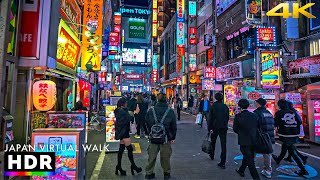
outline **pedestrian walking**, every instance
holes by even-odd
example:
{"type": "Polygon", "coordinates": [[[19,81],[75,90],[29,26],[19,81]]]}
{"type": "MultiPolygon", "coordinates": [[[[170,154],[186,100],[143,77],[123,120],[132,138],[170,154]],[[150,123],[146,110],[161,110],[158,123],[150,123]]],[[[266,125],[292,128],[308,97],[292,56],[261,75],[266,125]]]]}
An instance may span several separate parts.
{"type": "Polygon", "coordinates": [[[117,160],[118,160],[115,173],[117,175],[121,174],[119,175],[125,176],[127,172],[123,170],[121,165],[122,157],[124,150],[127,149],[128,153],[128,157],[131,163],[131,171],[132,175],[134,175],[136,171],[138,173],[142,172],[142,168],[138,167],[135,163],[133,156],[133,147],[131,143],[130,134],[129,136],[130,128],[130,122],[133,122],[134,118],[128,113],[127,104],[127,100],[126,102],[125,98],[122,98],[118,100],[117,107],[115,111],[116,120],[115,127],[115,136],[117,140],[120,140],[120,146],[119,148],[117,160]]]}
{"type": "MultiPolygon", "coordinates": [[[[303,161],[299,156],[296,148],[294,144],[298,142],[298,138],[300,133],[300,125],[302,124],[301,119],[300,119],[295,111],[289,109],[289,105],[287,101],[283,99],[282,99],[278,101],[278,105],[280,109],[280,110],[276,112],[275,117],[275,126],[278,130],[278,132],[279,138],[282,143],[282,150],[280,151],[284,152],[288,151],[291,156],[295,161],[300,169],[300,171],[296,171],[295,173],[301,176],[304,176],[309,174],[305,168],[303,161]]],[[[274,156],[273,157],[277,164],[279,164],[281,160],[281,156],[280,158],[274,156]]],[[[285,153],[284,154],[282,158],[284,157],[285,153]]]]}
{"type": "Polygon", "coordinates": [[[133,94],[132,93],[131,98],[128,102],[128,111],[131,116],[134,116],[134,111],[136,110],[137,104],[137,98],[138,94],[133,94]]]}
{"type": "MultiPolygon", "coordinates": [[[[261,131],[261,132],[266,133],[268,134],[270,138],[273,145],[275,144],[274,125],[274,119],[272,113],[266,109],[265,105],[267,103],[265,99],[261,98],[260,98],[255,101],[255,106],[258,108],[253,112],[257,115],[258,119],[259,127],[261,131]]],[[[264,163],[264,167],[262,171],[261,172],[262,175],[268,178],[271,178],[272,176],[271,156],[273,154],[263,154],[264,163]]]]}
{"type": "Polygon", "coordinates": [[[179,115],[177,113],[178,105],[176,97],[173,97],[170,103],[169,107],[173,109],[174,112],[176,117],[179,115]]]}
{"type": "Polygon", "coordinates": [[[238,105],[241,109],[241,112],[235,115],[233,127],[234,132],[238,134],[238,143],[240,146],[240,150],[243,154],[243,158],[242,163],[239,169],[236,169],[236,171],[241,177],[245,177],[244,173],[247,166],[248,166],[251,175],[253,179],[257,180],[260,179],[260,178],[255,165],[255,146],[257,137],[257,133],[259,124],[257,115],[248,111],[247,108],[249,107],[249,103],[247,99],[243,99],[239,100],[238,105]]]}
{"type": "Polygon", "coordinates": [[[228,127],[229,115],[229,108],[222,102],[223,100],[223,95],[220,93],[215,93],[215,98],[217,101],[211,106],[209,114],[208,122],[208,129],[211,133],[211,139],[213,152],[210,154],[210,158],[214,161],[215,149],[216,141],[218,136],[219,136],[221,145],[221,156],[220,154],[221,162],[217,165],[223,169],[225,169],[226,157],[227,150],[226,146],[227,136],[228,127]]]}
{"type": "Polygon", "coordinates": [[[151,106],[155,106],[157,102],[156,97],[156,95],[152,94],[151,97],[151,102],[152,100],[151,106]]]}
{"type": "Polygon", "coordinates": [[[176,95],[177,107],[177,117],[178,121],[180,121],[181,115],[181,111],[183,107],[183,103],[182,100],[178,94],[176,95]]]}
{"type": "Polygon", "coordinates": [[[194,98],[191,94],[188,100],[188,108],[190,112],[190,114],[193,114],[194,98]]]}
{"type": "Polygon", "coordinates": [[[138,95],[137,98],[137,104],[139,107],[140,112],[135,115],[135,119],[137,126],[137,132],[135,136],[135,138],[140,138],[140,135],[142,131],[144,132],[146,139],[148,135],[148,132],[146,124],[145,117],[147,113],[148,107],[148,103],[146,102],[145,101],[142,95],[138,95]]]}
{"type": "Polygon", "coordinates": [[[158,102],[155,107],[150,108],[147,113],[146,118],[147,126],[150,133],[149,137],[148,156],[148,163],[146,167],[146,174],[145,179],[155,179],[154,169],[158,153],[160,152],[160,160],[164,175],[164,179],[170,179],[171,175],[171,167],[170,160],[172,152],[171,144],[175,142],[177,127],[175,114],[172,109],[168,108],[168,105],[166,101],[166,96],[163,94],[158,94],[158,102]]]}
{"type": "MultiPolygon", "coordinates": [[[[201,113],[203,118],[204,116],[207,122],[208,125],[209,112],[210,108],[210,103],[207,95],[203,95],[205,96],[201,99],[199,107],[199,113],[201,113]]],[[[202,119],[200,126],[202,127],[203,123],[203,121],[202,119]]]]}

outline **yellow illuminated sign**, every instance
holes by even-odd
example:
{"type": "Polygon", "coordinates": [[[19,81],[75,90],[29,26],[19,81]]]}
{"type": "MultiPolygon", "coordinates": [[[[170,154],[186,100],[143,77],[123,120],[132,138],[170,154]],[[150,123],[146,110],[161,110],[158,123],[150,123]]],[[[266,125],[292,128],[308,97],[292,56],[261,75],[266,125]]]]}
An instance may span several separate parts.
{"type": "Polygon", "coordinates": [[[152,25],[152,36],[155,37],[157,36],[157,24],[155,23],[153,24],[152,25]]]}
{"type": "Polygon", "coordinates": [[[153,9],[157,9],[157,0],[153,0],[153,9]]]}
{"type": "Polygon", "coordinates": [[[261,59],[262,79],[262,88],[280,88],[280,74],[279,57],[279,53],[276,51],[262,51],[261,54],[261,59]]]}
{"type": "Polygon", "coordinates": [[[83,25],[82,44],[82,50],[81,69],[84,70],[90,70],[99,71],[101,68],[101,61],[102,55],[101,57],[102,45],[102,27],[103,5],[103,0],[96,0],[92,3],[91,0],[84,0],[84,6],[83,21],[84,27],[83,25]]]}
{"type": "Polygon", "coordinates": [[[155,9],[153,9],[153,22],[156,23],[157,23],[157,10],[155,9]]]}

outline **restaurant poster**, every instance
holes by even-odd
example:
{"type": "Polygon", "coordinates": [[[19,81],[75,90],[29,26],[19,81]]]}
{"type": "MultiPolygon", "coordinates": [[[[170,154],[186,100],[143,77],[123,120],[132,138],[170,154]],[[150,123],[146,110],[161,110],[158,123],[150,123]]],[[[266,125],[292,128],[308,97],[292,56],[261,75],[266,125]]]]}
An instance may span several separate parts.
{"type": "Polygon", "coordinates": [[[262,87],[263,89],[274,88],[280,88],[281,83],[280,74],[281,70],[280,69],[279,55],[278,51],[261,51],[261,61],[262,77],[261,79],[262,83],[262,87]]]}
{"type": "Polygon", "coordinates": [[[225,85],[224,88],[224,102],[229,108],[229,113],[230,117],[234,117],[238,110],[237,107],[237,102],[240,100],[241,96],[241,92],[236,86],[232,85],[225,85]]]}
{"type": "Polygon", "coordinates": [[[236,63],[230,64],[225,66],[219,67],[216,68],[216,80],[219,81],[226,81],[230,79],[232,79],[243,78],[242,67],[241,61],[236,63]]]}
{"type": "Polygon", "coordinates": [[[35,129],[41,128],[45,128],[46,126],[46,119],[47,117],[46,112],[34,111],[31,114],[31,132],[35,129]]]}
{"type": "Polygon", "coordinates": [[[316,56],[307,57],[288,62],[289,72],[289,78],[303,78],[320,76],[320,55],[316,55],[316,56]]]}
{"type": "Polygon", "coordinates": [[[65,112],[67,113],[59,112],[48,112],[47,115],[47,124],[49,128],[85,128],[86,122],[86,112],[65,112]]]}
{"type": "Polygon", "coordinates": [[[35,133],[33,136],[33,144],[35,148],[35,152],[55,152],[56,156],[55,169],[55,175],[49,176],[50,177],[44,176],[39,177],[37,176],[33,176],[32,179],[35,180],[59,179],[76,180],[77,178],[77,167],[79,167],[77,160],[77,148],[79,147],[77,135],[74,134],[62,135],[58,133],[38,134],[35,133]],[[50,151],[50,145],[54,145],[54,151],[50,151]]]}
{"type": "Polygon", "coordinates": [[[106,106],[106,142],[117,142],[117,140],[115,140],[115,124],[116,120],[114,111],[116,108],[116,106],[106,106]]]}

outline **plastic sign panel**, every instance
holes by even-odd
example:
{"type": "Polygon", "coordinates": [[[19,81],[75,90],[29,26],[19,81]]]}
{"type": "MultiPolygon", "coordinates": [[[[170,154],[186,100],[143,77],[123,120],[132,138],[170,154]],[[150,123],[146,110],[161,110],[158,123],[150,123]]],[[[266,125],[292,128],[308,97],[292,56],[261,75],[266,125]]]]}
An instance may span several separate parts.
{"type": "Polygon", "coordinates": [[[158,29],[157,25],[158,17],[157,19],[158,14],[157,16],[158,10],[158,6],[157,2],[158,4],[157,0],[153,0],[153,10],[152,10],[153,12],[152,19],[153,17],[152,22],[152,37],[157,37],[157,27],[158,29]]]}
{"type": "Polygon", "coordinates": [[[152,72],[152,81],[154,82],[158,82],[158,78],[159,78],[157,69],[153,69],[152,72]]]}
{"type": "Polygon", "coordinates": [[[178,22],[177,25],[177,43],[175,44],[182,46],[184,46],[185,42],[184,44],[185,36],[185,24],[181,22],[178,22]]]}
{"type": "Polygon", "coordinates": [[[249,24],[260,25],[262,22],[262,0],[246,0],[246,20],[249,24]]]}
{"type": "Polygon", "coordinates": [[[129,38],[132,38],[145,39],[146,35],[146,22],[144,21],[129,21],[129,38]]]}
{"type": "Polygon", "coordinates": [[[58,37],[57,54],[56,59],[58,63],[63,65],[69,68],[74,71],[75,71],[78,64],[79,59],[79,55],[81,46],[81,42],[80,41],[77,37],[67,25],[63,20],[60,20],[59,31],[58,37]]]}
{"type": "Polygon", "coordinates": [[[185,10],[185,0],[176,0],[177,4],[177,13],[176,11],[177,17],[177,22],[184,22],[185,10]]]}
{"type": "Polygon", "coordinates": [[[196,71],[197,69],[196,58],[196,54],[189,54],[189,71],[196,71]]]}
{"type": "Polygon", "coordinates": [[[121,31],[121,25],[120,24],[116,24],[115,26],[114,24],[114,32],[120,33],[121,31]]]}
{"type": "Polygon", "coordinates": [[[158,69],[158,63],[157,65],[158,61],[158,55],[153,55],[152,64],[152,68],[154,69],[158,69]]]}
{"type": "Polygon", "coordinates": [[[216,68],[212,66],[206,66],[204,69],[204,78],[216,78],[216,68]]]}
{"type": "Polygon", "coordinates": [[[274,27],[266,27],[258,26],[256,29],[256,45],[259,47],[263,47],[270,46],[274,47],[277,46],[277,39],[276,28],[274,27]]]}
{"type": "Polygon", "coordinates": [[[189,1],[189,17],[193,18],[197,16],[197,2],[195,1],[189,1]]]}
{"type": "Polygon", "coordinates": [[[317,56],[306,57],[292,61],[288,63],[289,71],[289,78],[300,78],[315,77],[320,76],[320,55],[315,55],[317,56]]]}
{"type": "Polygon", "coordinates": [[[99,71],[101,68],[101,62],[102,40],[102,33],[103,35],[102,27],[103,5],[103,0],[95,0],[92,4],[91,0],[85,0],[84,3],[83,21],[84,27],[83,25],[82,46],[82,50],[81,69],[84,70],[90,70],[99,71]]]}
{"type": "Polygon", "coordinates": [[[204,79],[203,81],[202,79],[202,90],[215,90],[215,81],[213,80],[208,79],[204,79]]]}
{"type": "Polygon", "coordinates": [[[60,13],[64,19],[73,23],[73,24],[70,25],[73,31],[77,33],[79,33],[81,21],[81,10],[76,1],[74,0],[60,0],[60,13]]]}
{"type": "Polygon", "coordinates": [[[121,13],[117,12],[115,12],[114,15],[114,24],[119,25],[121,24],[121,13]]]}
{"type": "Polygon", "coordinates": [[[39,80],[41,81],[36,81],[33,85],[33,103],[35,108],[40,111],[46,111],[50,110],[55,106],[56,100],[56,85],[53,81],[47,80],[39,80]]]}
{"type": "Polygon", "coordinates": [[[177,47],[177,60],[176,69],[178,73],[183,72],[184,54],[185,52],[184,47],[177,47]]]}
{"type": "Polygon", "coordinates": [[[235,3],[237,0],[216,0],[216,7],[220,7],[217,9],[217,14],[218,16],[228,9],[231,5],[235,3]]]}
{"type": "Polygon", "coordinates": [[[152,20],[153,18],[153,23],[157,23],[158,19],[157,21],[158,14],[157,9],[153,9],[152,20]]]}
{"type": "Polygon", "coordinates": [[[189,29],[189,44],[193,45],[197,44],[196,34],[197,34],[196,28],[192,27],[190,28],[189,29]]]}
{"type": "Polygon", "coordinates": [[[216,68],[216,80],[219,81],[225,81],[231,79],[243,78],[242,70],[242,66],[241,62],[237,62],[237,63],[230,64],[225,66],[219,67],[216,68]]]}
{"type": "Polygon", "coordinates": [[[280,72],[279,55],[278,51],[261,51],[261,57],[262,77],[262,88],[280,88],[280,83],[281,81],[280,76],[280,72]]]}

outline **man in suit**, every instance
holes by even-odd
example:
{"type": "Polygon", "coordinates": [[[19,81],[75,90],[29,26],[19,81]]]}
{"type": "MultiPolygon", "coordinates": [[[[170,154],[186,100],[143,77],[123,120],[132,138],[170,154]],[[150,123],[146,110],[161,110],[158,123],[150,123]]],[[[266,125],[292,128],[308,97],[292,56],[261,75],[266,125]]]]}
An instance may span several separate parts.
{"type": "Polygon", "coordinates": [[[240,146],[240,151],[242,152],[243,156],[242,164],[240,168],[235,171],[242,177],[244,177],[244,173],[247,166],[248,166],[252,178],[256,180],[260,178],[256,168],[254,159],[255,157],[255,144],[257,135],[257,131],[259,124],[257,115],[248,111],[247,108],[249,107],[249,103],[247,99],[242,99],[238,102],[238,106],[241,108],[241,112],[235,116],[233,128],[234,132],[238,134],[238,143],[240,146]]]}

